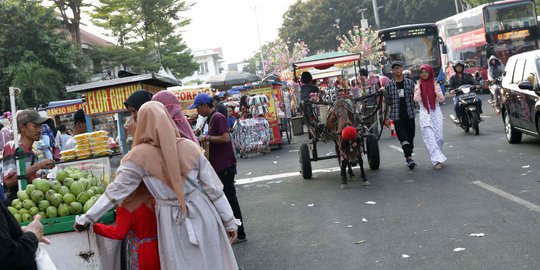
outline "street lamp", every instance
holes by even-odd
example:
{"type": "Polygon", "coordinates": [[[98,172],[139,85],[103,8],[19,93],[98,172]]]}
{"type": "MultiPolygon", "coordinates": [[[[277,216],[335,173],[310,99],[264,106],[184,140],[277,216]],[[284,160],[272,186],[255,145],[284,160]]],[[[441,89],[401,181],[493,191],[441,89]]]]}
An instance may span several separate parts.
{"type": "Polygon", "coordinates": [[[367,8],[362,8],[364,9],[360,9],[356,12],[359,13],[360,13],[362,18],[361,21],[361,28],[364,29],[368,28],[369,26],[367,19],[364,18],[364,12],[368,11],[367,10],[367,8]]]}
{"type": "Polygon", "coordinates": [[[380,28],[380,23],[378,11],[379,8],[377,4],[377,0],[372,0],[373,8],[374,12],[374,16],[377,28],[380,28]]]}
{"type": "Polygon", "coordinates": [[[256,9],[258,7],[254,6],[253,8],[255,16],[256,25],[258,38],[260,51],[260,56],[261,60],[263,77],[266,77],[266,73],[265,68],[264,59],[260,34],[258,20],[256,9]]]}
{"type": "Polygon", "coordinates": [[[335,18],[335,22],[334,26],[338,29],[338,33],[341,38],[340,26],[339,23],[340,23],[340,19],[338,17],[336,20],[335,18]]]}

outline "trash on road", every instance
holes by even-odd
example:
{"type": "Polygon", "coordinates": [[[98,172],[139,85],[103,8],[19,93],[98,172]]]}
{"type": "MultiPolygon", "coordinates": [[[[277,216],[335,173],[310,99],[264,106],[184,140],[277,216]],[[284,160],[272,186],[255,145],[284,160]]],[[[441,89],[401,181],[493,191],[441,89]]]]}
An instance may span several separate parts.
{"type": "Polygon", "coordinates": [[[309,204],[306,206],[311,207],[318,206],[318,204],[309,204]]]}
{"type": "Polygon", "coordinates": [[[530,165],[525,165],[523,166],[521,167],[523,168],[530,168],[530,165]]]}
{"type": "Polygon", "coordinates": [[[340,224],[342,222],[337,221],[333,222],[336,224],[340,224]]]}
{"type": "Polygon", "coordinates": [[[409,258],[410,256],[406,254],[402,254],[402,258],[409,258]]]}
{"type": "Polygon", "coordinates": [[[377,203],[374,201],[366,201],[365,204],[368,205],[374,205],[377,203]]]}
{"type": "Polygon", "coordinates": [[[297,152],[299,152],[299,150],[289,150],[290,153],[297,152]]]}
{"type": "Polygon", "coordinates": [[[367,223],[368,222],[366,218],[362,218],[362,222],[367,223]]]}
{"type": "Polygon", "coordinates": [[[485,235],[485,233],[473,233],[468,236],[472,237],[484,237],[485,235]]]}
{"type": "Polygon", "coordinates": [[[347,225],[347,228],[352,228],[354,226],[352,225],[347,225]]]}
{"type": "Polygon", "coordinates": [[[356,245],[364,243],[367,241],[365,240],[360,240],[358,241],[354,244],[358,244],[356,245]]]}
{"type": "Polygon", "coordinates": [[[290,204],[291,206],[295,206],[295,204],[290,204]]]}
{"type": "Polygon", "coordinates": [[[273,161],[274,165],[275,164],[279,163],[277,161],[273,161]]]}
{"type": "Polygon", "coordinates": [[[460,248],[456,248],[452,251],[457,252],[463,251],[466,249],[464,248],[458,247],[460,248]]]}
{"type": "Polygon", "coordinates": [[[249,172],[245,175],[248,176],[252,174],[252,172],[249,172]]]}
{"type": "Polygon", "coordinates": [[[414,182],[414,180],[406,180],[406,183],[410,183],[414,182]]]}

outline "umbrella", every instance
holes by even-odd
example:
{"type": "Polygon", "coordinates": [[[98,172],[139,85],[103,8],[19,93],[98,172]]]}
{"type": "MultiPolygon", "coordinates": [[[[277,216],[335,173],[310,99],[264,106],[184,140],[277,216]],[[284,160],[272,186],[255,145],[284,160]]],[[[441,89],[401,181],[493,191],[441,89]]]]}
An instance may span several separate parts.
{"type": "Polygon", "coordinates": [[[206,82],[212,85],[212,87],[218,86],[243,84],[260,80],[259,77],[250,73],[242,71],[228,71],[230,72],[220,74],[212,77],[206,82]]]}

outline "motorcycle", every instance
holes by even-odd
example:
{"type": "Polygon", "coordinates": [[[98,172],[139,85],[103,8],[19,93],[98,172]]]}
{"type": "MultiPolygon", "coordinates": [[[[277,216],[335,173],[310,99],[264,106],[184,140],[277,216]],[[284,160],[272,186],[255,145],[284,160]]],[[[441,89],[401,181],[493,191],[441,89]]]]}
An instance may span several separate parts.
{"type": "Polygon", "coordinates": [[[467,132],[472,128],[475,132],[475,135],[479,135],[479,131],[480,115],[477,105],[478,99],[475,86],[471,85],[463,85],[455,90],[459,103],[460,120],[453,115],[449,115],[454,123],[459,126],[467,132]]]}
{"type": "Polygon", "coordinates": [[[501,109],[501,96],[502,78],[497,78],[489,87],[491,96],[490,103],[497,113],[500,113],[501,109]]]}

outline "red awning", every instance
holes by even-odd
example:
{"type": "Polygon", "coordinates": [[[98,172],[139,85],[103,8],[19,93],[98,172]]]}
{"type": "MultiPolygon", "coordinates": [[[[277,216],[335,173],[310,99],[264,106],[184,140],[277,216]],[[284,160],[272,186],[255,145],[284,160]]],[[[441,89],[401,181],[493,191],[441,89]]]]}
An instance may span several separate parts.
{"type": "Polygon", "coordinates": [[[360,60],[360,54],[356,54],[354,55],[350,55],[333,58],[328,59],[324,59],[311,61],[296,63],[295,66],[300,69],[313,67],[319,69],[326,69],[331,67],[337,64],[339,64],[351,62],[355,62],[360,60]]]}

